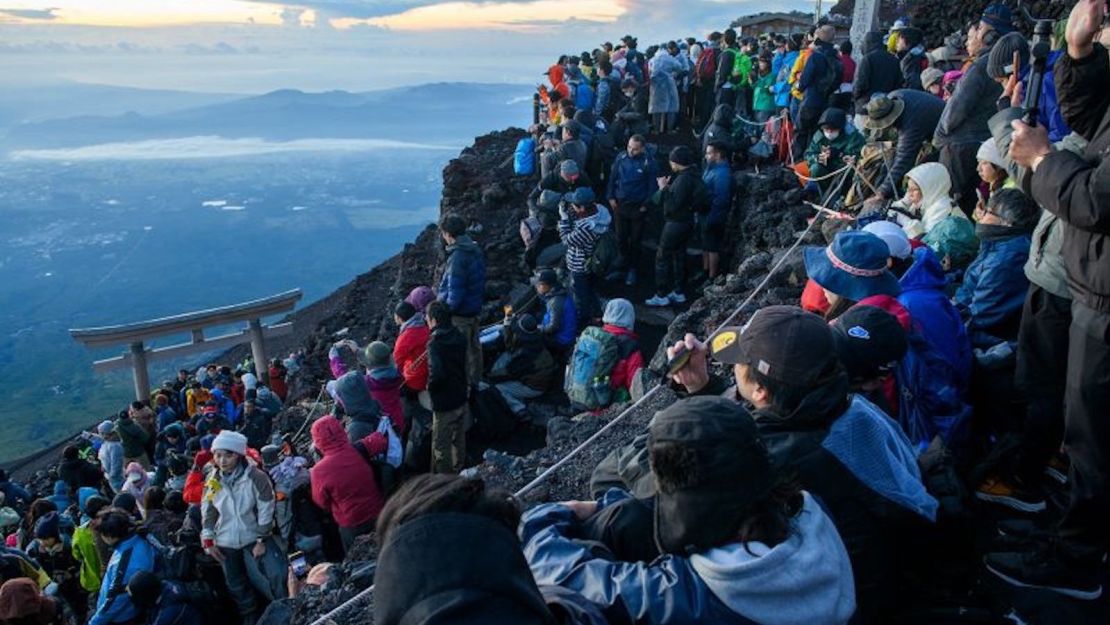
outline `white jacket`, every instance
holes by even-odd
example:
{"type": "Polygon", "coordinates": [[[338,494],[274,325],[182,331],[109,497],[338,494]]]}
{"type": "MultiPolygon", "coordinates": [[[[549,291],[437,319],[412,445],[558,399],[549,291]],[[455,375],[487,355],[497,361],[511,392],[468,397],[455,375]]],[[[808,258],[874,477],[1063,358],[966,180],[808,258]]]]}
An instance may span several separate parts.
{"type": "Polygon", "coordinates": [[[952,185],[950,175],[946,167],[939,163],[925,163],[910,170],[905,176],[915,182],[922,191],[922,201],[920,206],[909,206],[904,198],[893,205],[909,209],[919,215],[918,220],[892,210],[892,215],[910,238],[918,238],[928,233],[938,224],[949,216],[966,219],[967,217],[952,200],[949,194],[952,185]]]}
{"type": "Polygon", "coordinates": [[[217,546],[228,548],[239,549],[252,545],[257,539],[270,537],[273,529],[275,510],[275,496],[271,480],[264,471],[248,464],[242,464],[230,475],[222,475],[218,469],[213,468],[206,480],[202,502],[202,539],[212,538],[217,546]]]}

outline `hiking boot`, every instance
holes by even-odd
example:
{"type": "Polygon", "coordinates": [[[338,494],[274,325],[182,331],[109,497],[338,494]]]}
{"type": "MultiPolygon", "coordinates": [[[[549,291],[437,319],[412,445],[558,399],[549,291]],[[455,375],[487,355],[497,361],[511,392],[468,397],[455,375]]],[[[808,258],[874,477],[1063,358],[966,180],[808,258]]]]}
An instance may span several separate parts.
{"type": "Polygon", "coordinates": [[[1052,456],[1044,470],[1045,475],[1062,486],[1066,485],[1068,481],[1068,472],[1070,467],[1070,463],[1066,455],[1061,453],[1057,453],[1052,456]]]}
{"type": "Polygon", "coordinates": [[[657,295],[645,301],[645,305],[652,307],[666,307],[671,304],[671,300],[666,296],[657,295]]]}
{"type": "Polygon", "coordinates": [[[637,276],[635,270],[629,270],[626,275],[625,282],[626,286],[634,286],[637,281],[637,276]]]}
{"type": "Polygon", "coordinates": [[[1101,595],[1102,587],[1097,578],[1097,566],[1062,560],[1059,550],[1050,545],[1043,545],[1031,552],[1007,552],[987,554],[984,558],[984,563],[988,571],[1011,585],[1028,588],[1040,588],[1050,590],[1069,597],[1084,600],[1095,600],[1101,595]]]}
{"type": "Polygon", "coordinates": [[[675,291],[670,293],[667,297],[671,303],[681,305],[686,303],[686,297],[680,292],[675,291]]]}
{"type": "Polygon", "coordinates": [[[998,478],[988,478],[975,492],[975,497],[980,500],[1002,505],[1021,512],[1032,513],[1045,511],[1046,506],[1043,496],[1029,491],[1016,483],[998,478]]]}

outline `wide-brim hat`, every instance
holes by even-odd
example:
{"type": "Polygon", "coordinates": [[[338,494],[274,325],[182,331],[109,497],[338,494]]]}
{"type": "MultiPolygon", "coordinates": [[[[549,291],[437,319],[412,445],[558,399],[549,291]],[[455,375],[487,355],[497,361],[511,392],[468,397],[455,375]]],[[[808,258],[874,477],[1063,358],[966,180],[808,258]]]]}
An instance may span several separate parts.
{"type": "Polygon", "coordinates": [[[857,302],[875,295],[887,295],[895,297],[902,291],[897,279],[887,268],[887,261],[890,255],[889,247],[882,239],[868,232],[858,231],[846,231],[840,233],[828,247],[810,247],[804,250],[804,261],[808,276],[825,289],[837,295],[857,302]]]}
{"type": "Polygon", "coordinates": [[[864,127],[871,130],[881,130],[889,127],[895,123],[905,110],[905,102],[898,98],[892,98],[881,96],[871,100],[867,105],[867,117],[864,121],[864,127]]]}

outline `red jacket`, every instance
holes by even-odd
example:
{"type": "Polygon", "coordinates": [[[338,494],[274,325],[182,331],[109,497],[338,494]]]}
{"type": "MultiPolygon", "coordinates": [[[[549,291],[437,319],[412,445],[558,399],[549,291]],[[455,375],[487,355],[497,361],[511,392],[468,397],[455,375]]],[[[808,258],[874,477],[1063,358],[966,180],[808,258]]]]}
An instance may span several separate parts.
{"type": "Polygon", "coordinates": [[[404,378],[405,384],[410,390],[421,391],[426,389],[428,378],[427,347],[430,336],[430,330],[426,325],[420,324],[410,326],[402,330],[396,341],[393,351],[394,362],[404,378]]]}
{"type": "MultiPolygon", "coordinates": [[[[348,440],[347,434],[341,422],[332,416],[324,416],[315,422],[311,429],[313,444],[323,457],[310,471],[312,499],[321,509],[328,510],[340,527],[352,528],[375,520],[382,510],[384,500],[376,484],[372,467],[348,440]]],[[[376,431],[362,441],[372,456],[386,451],[387,440],[376,431]]]]}
{"type": "Polygon", "coordinates": [[[286,398],[288,390],[287,383],[285,377],[287,373],[287,369],[283,366],[278,367],[270,366],[268,372],[269,388],[275,394],[284,402],[286,398]]]}
{"type": "Polygon", "coordinates": [[[813,280],[808,279],[801,297],[800,305],[805,310],[819,315],[823,317],[830,309],[830,305],[824,294],[823,288],[813,280]]]}
{"type": "Polygon", "coordinates": [[[403,435],[405,424],[403,408],[400,393],[404,380],[394,367],[373,370],[364,377],[371,396],[380,405],[383,412],[390,417],[394,429],[399,435],[403,435]]]}
{"type": "Polygon", "coordinates": [[[611,386],[615,389],[623,388],[631,392],[631,385],[635,375],[644,365],[643,358],[638,345],[638,336],[632,331],[616,325],[607,324],[603,326],[603,330],[618,337],[626,337],[631,340],[629,343],[631,347],[630,351],[617,363],[610,375],[611,386]]]}

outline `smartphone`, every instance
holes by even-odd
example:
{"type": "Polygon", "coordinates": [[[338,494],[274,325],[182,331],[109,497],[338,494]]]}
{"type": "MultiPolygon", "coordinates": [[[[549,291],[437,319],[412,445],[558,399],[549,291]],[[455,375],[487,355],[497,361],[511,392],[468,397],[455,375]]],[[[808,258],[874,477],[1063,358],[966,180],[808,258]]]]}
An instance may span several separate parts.
{"type": "Polygon", "coordinates": [[[307,575],[309,568],[305,554],[303,552],[299,551],[293,553],[288,556],[289,564],[294,575],[298,578],[302,578],[307,575]]]}

